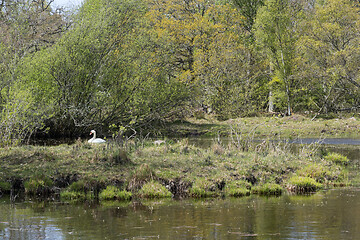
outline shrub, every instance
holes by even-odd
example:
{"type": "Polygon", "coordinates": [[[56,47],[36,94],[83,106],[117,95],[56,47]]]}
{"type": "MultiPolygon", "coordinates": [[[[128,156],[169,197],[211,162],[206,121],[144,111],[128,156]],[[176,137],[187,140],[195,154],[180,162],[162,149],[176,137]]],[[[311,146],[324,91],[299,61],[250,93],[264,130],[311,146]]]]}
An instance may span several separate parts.
{"type": "Polygon", "coordinates": [[[322,188],[322,184],[318,183],[315,179],[309,177],[293,176],[289,181],[290,186],[290,190],[297,192],[304,193],[312,192],[317,191],[317,190],[322,188]]]}
{"type": "Polygon", "coordinates": [[[172,197],[172,196],[171,192],[158,182],[155,181],[151,181],[143,185],[139,192],[139,194],[141,197],[148,198],[168,198],[172,197]]]}
{"type": "Polygon", "coordinates": [[[8,192],[11,190],[11,183],[3,181],[0,181],[0,193],[1,191],[8,192]]]}
{"type": "Polygon", "coordinates": [[[102,200],[130,200],[132,196],[132,193],[124,190],[122,191],[120,191],[117,187],[113,186],[107,186],[107,188],[101,191],[101,192],[99,195],[99,199],[102,200]]]}
{"type": "Polygon", "coordinates": [[[266,183],[266,184],[254,187],[252,190],[252,193],[262,195],[275,195],[277,196],[282,194],[282,188],[279,184],[271,183],[266,183]]]}
{"type": "Polygon", "coordinates": [[[333,162],[337,164],[346,165],[349,163],[349,159],[345,156],[342,155],[338,153],[329,153],[326,157],[325,155],[325,160],[333,162]]]}
{"type": "Polygon", "coordinates": [[[249,187],[247,182],[243,181],[232,181],[228,183],[227,183],[225,187],[225,192],[227,196],[238,197],[240,197],[250,195],[249,187]]]}

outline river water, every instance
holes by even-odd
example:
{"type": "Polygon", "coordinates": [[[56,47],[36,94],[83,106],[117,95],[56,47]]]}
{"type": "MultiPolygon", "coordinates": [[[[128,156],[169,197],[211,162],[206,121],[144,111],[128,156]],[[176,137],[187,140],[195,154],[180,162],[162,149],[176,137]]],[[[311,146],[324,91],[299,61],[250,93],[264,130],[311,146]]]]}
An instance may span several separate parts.
{"type": "MultiPolygon", "coordinates": [[[[11,203],[8,196],[0,197],[0,239],[9,239],[13,240],[24,239],[46,239],[50,240],[77,239],[188,239],[251,239],[263,240],[287,239],[291,240],[298,239],[360,239],[360,188],[353,187],[337,189],[326,190],[310,195],[293,195],[285,194],[279,197],[264,197],[252,195],[248,197],[238,198],[191,200],[168,200],[120,202],[112,202],[100,204],[72,204],[61,202],[34,201],[28,200],[11,203]]],[[[352,146],[347,149],[343,147],[327,146],[346,155],[354,162],[360,162],[360,148],[352,146]]]]}
{"type": "Polygon", "coordinates": [[[353,188],[324,191],[308,196],[284,195],[280,197],[265,197],[253,196],[235,199],[230,198],[222,199],[167,201],[161,201],[118,203],[110,206],[98,205],[93,206],[85,204],[78,205],[61,203],[32,202],[28,201],[11,204],[4,197],[0,204],[0,239],[123,239],[360,239],[360,189],[353,188]]]}

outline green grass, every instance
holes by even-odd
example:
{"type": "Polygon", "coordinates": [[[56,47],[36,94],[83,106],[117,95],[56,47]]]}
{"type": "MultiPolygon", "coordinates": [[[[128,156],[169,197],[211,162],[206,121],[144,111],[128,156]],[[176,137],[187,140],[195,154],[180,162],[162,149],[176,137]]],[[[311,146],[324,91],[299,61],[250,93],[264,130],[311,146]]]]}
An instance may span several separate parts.
{"type": "MultiPolygon", "coordinates": [[[[116,145],[92,145],[79,141],[72,145],[48,146],[50,147],[26,146],[0,149],[0,157],[1,181],[10,183],[14,179],[19,179],[25,184],[28,192],[38,192],[39,186],[62,188],[61,196],[65,199],[88,199],[85,193],[100,196],[100,191],[107,186],[115,185],[130,192],[135,196],[144,197],[156,197],[160,187],[157,183],[180,184],[172,189],[181,188],[182,194],[196,198],[227,196],[242,196],[251,193],[275,194],[280,191],[277,187],[294,189],[298,191],[312,189],[316,190],[326,185],[340,185],[347,182],[348,174],[345,169],[352,166],[347,166],[327,157],[322,158],[315,151],[304,151],[300,154],[292,154],[287,146],[275,143],[269,140],[251,143],[251,147],[241,139],[240,144],[236,145],[238,139],[234,139],[232,143],[225,145],[217,141],[208,148],[204,149],[193,146],[185,139],[178,142],[167,141],[165,145],[155,146],[152,141],[134,141],[133,145],[125,152],[124,148],[116,145]],[[302,182],[291,179],[294,175],[302,178],[302,182]],[[64,186],[70,186],[65,191],[64,186]]],[[[164,190],[165,196],[170,194],[164,190]]]]}
{"type": "Polygon", "coordinates": [[[235,119],[231,119],[224,121],[220,121],[211,115],[205,115],[205,117],[200,119],[194,118],[190,118],[185,121],[180,121],[170,124],[165,132],[171,135],[186,135],[193,134],[211,136],[216,136],[220,133],[222,135],[229,135],[231,127],[241,131],[244,136],[249,136],[257,138],[280,136],[285,138],[310,137],[341,138],[356,138],[360,135],[359,120],[350,116],[344,116],[335,119],[317,118],[312,120],[313,115],[304,115],[294,114],[291,116],[282,117],[272,116],[267,116],[265,113],[264,116],[256,117],[248,117],[235,119]]]}
{"type": "Polygon", "coordinates": [[[241,197],[250,195],[250,191],[249,188],[251,187],[249,183],[243,180],[236,180],[232,181],[228,181],[230,182],[226,183],[225,190],[226,196],[237,197],[241,197]]]}
{"type": "Polygon", "coordinates": [[[143,198],[171,198],[172,196],[171,192],[158,182],[154,181],[150,181],[150,182],[144,184],[140,190],[139,189],[138,195],[143,198]]]}
{"type": "Polygon", "coordinates": [[[204,178],[197,178],[194,182],[192,186],[189,191],[191,196],[195,198],[199,198],[216,197],[220,195],[219,191],[214,183],[214,182],[211,181],[204,178]]]}
{"type": "Polygon", "coordinates": [[[343,165],[347,165],[349,163],[349,159],[345,156],[342,155],[338,153],[330,153],[324,157],[328,161],[334,162],[334,163],[343,165]]]}
{"type": "Polygon", "coordinates": [[[277,196],[282,194],[283,190],[283,189],[279,184],[272,183],[268,183],[258,186],[256,186],[250,190],[254,194],[265,195],[269,196],[272,195],[277,196]]]}
{"type": "Polygon", "coordinates": [[[122,191],[116,187],[114,186],[107,186],[107,188],[101,191],[101,192],[99,195],[99,199],[102,200],[117,200],[126,201],[131,200],[132,196],[132,193],[124,190],[122,191]]]}
{"type": "Polygon", "coordinates": [[[62,201],[84,201],[88,199],[87,195],[83,192],[73,191],[65,190],[60,193],[60,197],[62,201]]]}
{"type": "Polygon", "coordinates": [[[300,193],[305,193],[314,192],[318,190],[323,188],[323,186],[322,184],[317,182],[315,179],[309,177],[293,176],[289,181],[289,183],[291,191],[297,192],[300,193]]]}
{"type": "Polygon", "coordinates": [[[40,194],[46,191],[48,191],[48,189],[52,187],[53,183],[53,181],[48,177],[44,175],[36,175],[24,182],[25,192],[28,194],[33,195],[40,194]]]}

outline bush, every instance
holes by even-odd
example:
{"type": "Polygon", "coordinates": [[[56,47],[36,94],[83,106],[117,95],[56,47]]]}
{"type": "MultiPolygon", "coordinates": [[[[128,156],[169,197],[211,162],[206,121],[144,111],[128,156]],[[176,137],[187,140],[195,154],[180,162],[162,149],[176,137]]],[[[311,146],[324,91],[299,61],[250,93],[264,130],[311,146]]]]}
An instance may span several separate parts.
{"type": "Polygon", "coordinates": [[[322,184],[318,183],[315,179],[309,177],[293,176],[289,181],[290,186],[290,190],[301,193],[305,193],[314,192],[322,188],[323,187],[322,184]]]}
{"type": "Polygon", "coordinates": [[[343,165],[347,165],[349,163],[349,159],[345,156],[342,155],[338,153],[329,153],[326,157],[325,155],[325,160],[333,162],[337,164],[343,165]]]}
{"type": "Polygon", "coordinates": [[[2,181],[0,181],[0,193],[1,191],[8,192],[11,190],[11,183],[2,181]]]}
{"type": "Polygon", "coordinates": [[[271,183],[266,183],[266,184],[259,186],[254,187],[251,192],[255,194],[264,195],[275,195],[277,196],[282,194],[282,190],[283,190],[281,186],[277,184],[271,183]]]}
{"type": "Polygon", "coordinates": [[[108,187],[100,192],[99,199],[102,200],[130,200],[132,196],[132,193],[124,190],[122,191],[120,191],[117,187],[113,186],[106,186],[108,187]]]}
{"type": "Polygon", "coordinates": [[[146,198],[168,198],[172,197],[172,196],[171,192],[158,182],[154,181],[151,181],[143,185],[139,192],[139,196],[146,198]]]}

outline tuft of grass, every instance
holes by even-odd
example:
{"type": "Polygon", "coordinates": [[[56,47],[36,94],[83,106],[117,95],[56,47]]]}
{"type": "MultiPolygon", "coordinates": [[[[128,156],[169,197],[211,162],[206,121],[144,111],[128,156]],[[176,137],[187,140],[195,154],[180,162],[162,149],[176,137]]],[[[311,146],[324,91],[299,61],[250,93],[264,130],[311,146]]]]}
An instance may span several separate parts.
{"type": "Polygon", "coordinates": [[[323,186],[321,183],[316,182],[316,180],[312,178],[309,177],[295,176],[289,180],[290,188],[290,190],[299,193],[305,193],[314,192],[324,187],[323,186]]]}
{"type": "Polygon", "coordinates": [[[142,187],[139,191],[139,196],[145,198],[171,198],[172,196],[171,192],[158,182],[154,181],[150,181],[142,186],[142,187]]]}
{"type": "Polygon", "coordinates": [[[143,163],[133,172],[131,173],[129,183],[129,189],[134,190],[140,189],[144,184],[155,179],[155,174],[148,164],[144,163],[143,163]]]}
{"type": "Polygon", "coordinates": [[[338,153],[329,153],[328,155],[324,157],[325,159],[325,160],[333,162],[340,165],[347,165],[349,163],[349,159],[345,156],[342,155],[338,153]]]}
{"type": "Polygon", "coordinates": [[[221,144],[217,143],[213,143],[211,147],[214,154],[217,155],[223,155],[225,153],[225,149],[224,148],[221,144]]]}
{"type": "Polygon", "coordinates": [[[232,181],[228,183],[226,183],[225,190],[225,192],[227,196],[236,197],[241,197],[250,195],[250,191],[249,189],[250,187],[248,183],[244,181],[238,180],[236,181],[232,181]]]}
{"type": "Polygon", "coordinates": [[[327,179],[327,174],[328,176],[329,169],[322,165],[314,163],[311,163],[302,168],[297,171],[298,176],[307,177],[314,179],[318,182],[320,183],[324,183],[327,179]]]}
{"type": "Polygon", "coordinates": [[[48,177],[44,175],[38,175],[40,176],[35,176],[24,182],[25,192],[28,194],[32,195],[36,195],[41,193],[48,192],[51,187],[52,187],[53,183],[53,181],[48,177]]]}
{"type": "Polygon", "coordinates": [[[95,194],[93,191],[89,191],[92,189],[92,185],[95,183],[90,180],[84,180],[82,179],[69,185],[69,187],[61,192],[60,196],[62,200],[80,201],[90,200],[95,199],[95,194]]]}
{"type": "Polygon", "coordinates": [[[213,182],[210,181],[204,178],[197,178],[190,189],[190,195],[193,197],[198,198],[215,197],[219,196],[219,192],[218,192],[216,187],[213,182]]]}
{"type": "Polygon", "coordinates": [[[251,191],[253,194],[266,195],[268,196],[273,195],[278,196],[282,194],[283,189],[279,184],[271,183],[266,183],[266,184],[254,187],[251,191]]]}
{"type": "Polygon", "coordinates": [[[131,200],[132,196],[132,193],[124,190],[122,191],[116,187],[114,186],[107,186],[107,188],[101,191],[101,192],[99,195],[99,199],[102,200],[121,200],[126,201],[131,200]]]}
{"type": "Polygon", "coordinates": [[[61,200],[79,201],[84,201],[88,198],[87,197],[85,193],[86,192],[71,191],[67,190],[60,192],[60,196],[61,200]]]}
{"type": "Polygon", "coordinates": [[[80,180],[76,182],[74,182],[71,184],[70,185],[68,188],[69,191],[78,192],[85,192],[86,190],[85,184],[84,180],[80,180]]]}

